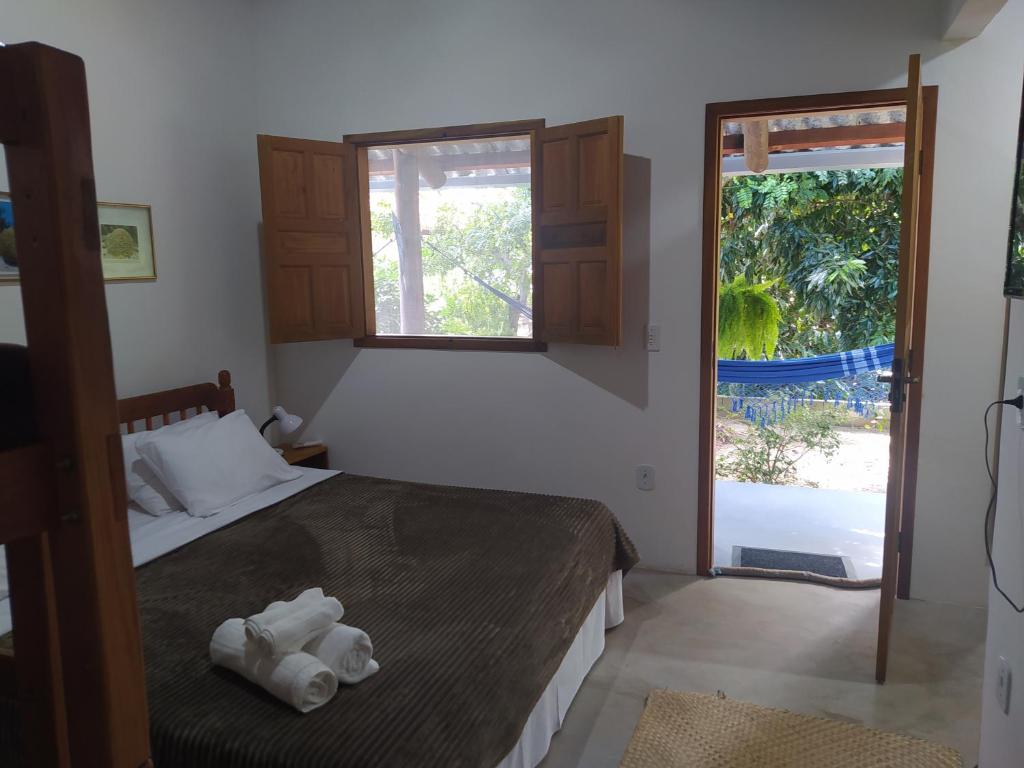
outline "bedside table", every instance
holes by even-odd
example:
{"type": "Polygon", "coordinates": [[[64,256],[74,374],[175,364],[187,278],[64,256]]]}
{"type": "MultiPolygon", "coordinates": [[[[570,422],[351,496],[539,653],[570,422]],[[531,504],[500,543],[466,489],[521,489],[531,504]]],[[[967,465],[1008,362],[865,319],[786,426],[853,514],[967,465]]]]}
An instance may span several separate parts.
{"type": "Polygon", "coordinates": [[[326,445],[318,445],[296,448],[289,445],[276,446],[283,451],[282,457],[288,464],[321,469],[328,469],[328,454],[326,445]]]}

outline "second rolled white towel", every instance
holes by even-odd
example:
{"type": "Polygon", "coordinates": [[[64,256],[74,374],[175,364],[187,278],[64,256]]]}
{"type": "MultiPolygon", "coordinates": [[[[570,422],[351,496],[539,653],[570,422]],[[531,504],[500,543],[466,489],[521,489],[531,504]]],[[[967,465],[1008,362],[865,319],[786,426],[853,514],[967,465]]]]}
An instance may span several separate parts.
{"type": "Polygon", "coordinates": [[[277,698],[289,704],[304,714],[322,705],[331,699],[337,691],[338,681],[334,673],[320,660],[311,654],[300,652],[287,653],[275,658],[265,656],[247,642],[242,618],[232,618],[221,624],[214,632],[209,647],[211,659],[214,664],[230,669],[262,687],[277,698]]]}
{"type": "Polygon", "coordinates": [[[300,649],[321,631],[340,619],[344,611],[339,601],[332,597],[325,597],[320,588],[305,591],[292,601],[271,603],[264,612],[249,617],[244,623],[244,635],[259,650],[270,657],[300,649]]]}
{"type": "Polygon", "coordinates": [[[308,643],[303,646],[303,651],[317,657],[335,674],[340,682],[347,684],[355,684],[365,679],[379,670],[379,664],[372,659],[373,646],[368,635],[363,630],[337,623],[317,633],[308,643]]]}

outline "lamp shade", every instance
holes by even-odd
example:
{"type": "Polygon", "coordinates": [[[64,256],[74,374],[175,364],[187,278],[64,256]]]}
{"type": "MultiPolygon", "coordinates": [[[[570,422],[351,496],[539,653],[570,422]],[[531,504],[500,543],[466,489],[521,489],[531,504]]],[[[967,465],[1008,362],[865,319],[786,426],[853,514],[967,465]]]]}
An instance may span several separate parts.
{"type": "Polygon", "coordinates": [[[278,405],[271,410],[273,415],[279,423],[279,430],[282,435],[287,435],[296,431],[303,424],[303,419],[295,414],[289,414],[282,406],[278,405]]]}

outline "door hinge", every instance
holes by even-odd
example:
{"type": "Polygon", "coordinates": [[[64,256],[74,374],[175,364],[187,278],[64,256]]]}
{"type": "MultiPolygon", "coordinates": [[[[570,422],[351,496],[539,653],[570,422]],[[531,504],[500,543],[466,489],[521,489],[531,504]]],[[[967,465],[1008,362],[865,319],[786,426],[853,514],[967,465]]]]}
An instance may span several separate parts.
{"type": "Polygon", "coordinates": [[[925,159],[925,152],[923,148],[919,149],[918,168],[918,174],[923,175],[925,159]]]}
{"type": "Polygon", "coordinates": [[[902,530],[897,533],[897,552],[901,554],[904,550],[904,533],[902,530]]]}

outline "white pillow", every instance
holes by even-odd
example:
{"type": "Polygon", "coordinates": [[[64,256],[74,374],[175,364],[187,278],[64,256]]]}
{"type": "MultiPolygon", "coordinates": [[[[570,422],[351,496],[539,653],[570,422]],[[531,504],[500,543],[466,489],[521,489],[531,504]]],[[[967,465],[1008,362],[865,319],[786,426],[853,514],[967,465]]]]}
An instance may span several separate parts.
{"type": "Polygon", "coordinates": [[[164,426],[157,430],[122,435],[122,444],[126,484],[129,498],[144,511],[157,517],[171,511],[180,511],[185,508],[144,461],[136,449],[137,440],[144,436],[159,432],[164,434],[183,432],[215,421],[219,418],[217,412],[206,412],[185,420],[164,426]]]}
{"type": "Polygon", "coordinates": [[[219,419],[187,431],[175,432],[156,431],[142,436],[136,441],[136,447],[145,462],[184,505],[190,515],[206,517],[235,502],[279,484],[302,477],[302,471],[288,465],[260,435],[243,410],[237,410],[219,419]]]}

